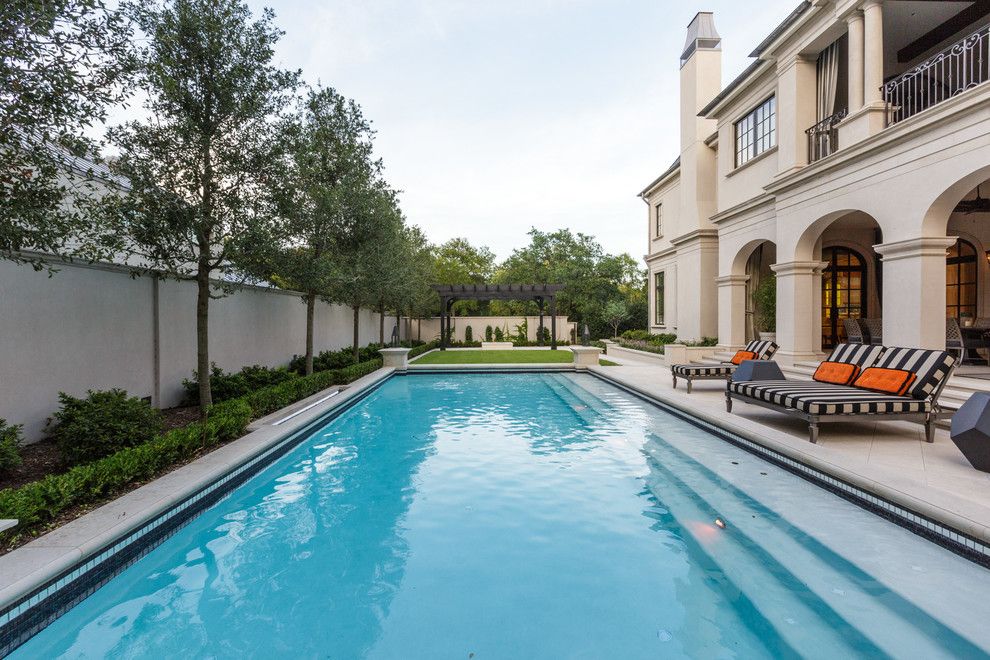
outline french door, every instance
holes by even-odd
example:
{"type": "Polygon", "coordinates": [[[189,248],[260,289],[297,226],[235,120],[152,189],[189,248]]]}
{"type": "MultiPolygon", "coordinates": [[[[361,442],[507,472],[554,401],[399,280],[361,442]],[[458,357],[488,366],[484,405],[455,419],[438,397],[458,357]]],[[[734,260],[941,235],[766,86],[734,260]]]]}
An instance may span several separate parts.
{"type": "Polygon", "coordinates": [[[864,259],[854,250],[843,247],[832,247],[823,249],[821,261],[828,262],[828,267],[823,271],[822,288],[822,348],[831,348],[847,339],[843,321],[848,318],[860,318],[865,316],[867,312],[866,279],[866,265],[864,259]]]}

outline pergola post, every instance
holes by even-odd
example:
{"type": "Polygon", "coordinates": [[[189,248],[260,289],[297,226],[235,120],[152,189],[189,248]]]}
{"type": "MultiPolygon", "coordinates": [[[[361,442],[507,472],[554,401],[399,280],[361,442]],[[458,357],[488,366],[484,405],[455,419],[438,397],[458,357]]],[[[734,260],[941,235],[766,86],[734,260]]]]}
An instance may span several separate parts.
{"type": "Polygon", "coordinates": [[[537,299],[539,310],[539,319],[537,337],[539,347],[544,345],[543,335],[544,323],[544,298],[540,297],[537,299]]]}
{"type": "Polygon", "coordinates": [[[442,351],[446,350],[446,339],[447,335],[445,327],[446,319],[447,297],[441,297],[440,318],[440,350],[442,351]]]}
{"type": "Polygon", "coordinates": [[[556,314],[556,301],[555,295],[550,298],[551,329],[551,350],[557,350],[556,314]]]}

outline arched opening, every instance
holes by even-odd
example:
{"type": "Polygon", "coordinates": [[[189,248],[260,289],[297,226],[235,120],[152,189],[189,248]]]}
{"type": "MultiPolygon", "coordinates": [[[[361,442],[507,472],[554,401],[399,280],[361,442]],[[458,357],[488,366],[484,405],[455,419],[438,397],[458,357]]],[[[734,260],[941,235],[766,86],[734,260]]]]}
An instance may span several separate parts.
{"type": "Polygon", "coordinates": [[[776,303],[775,276],[770,266],[776,262],[776,245],[770,241],[763,241],[754,247],[746,262],[745,269],[746,280],[745,309],[745,338],[747,342],[758,338],[763,334],[775,332],[776,314],[776,303]]]}
{"type": "Polygon", "coordinates": [[[846,319],[859,320],[868,316],[868,273],[866,261],[860,253],[851,248],[843,246],[825,247],[822,252],[822,262],[829,264],[823,269],[821,290],[822,296],[822,349],[829,349],[840,343],[845,343],[848,339],[846,324],[846,319]]]}

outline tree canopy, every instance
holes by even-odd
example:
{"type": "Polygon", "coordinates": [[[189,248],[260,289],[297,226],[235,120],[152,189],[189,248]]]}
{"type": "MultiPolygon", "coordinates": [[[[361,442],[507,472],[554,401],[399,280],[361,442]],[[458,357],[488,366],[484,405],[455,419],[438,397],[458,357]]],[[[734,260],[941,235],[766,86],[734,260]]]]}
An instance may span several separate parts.
{"type": "Polygon", "coordinates": [[[108,9],[102,0],[6,0],[0,4],[0,227],[0,258],[30,262],[37,268],[44,266],[40,258],[26,251],[37,251],[69,257],[76,255],[95,260],[114,248],[113,233],[96,223],[101,215],[90,213],[94,206],[87,202],[104,187],[96,170],[96,146],[84,131],[105,119],[108,107],[126,98],[128,74],[133,64],[130,51],[131,27],[120,8],[108,9]]]}

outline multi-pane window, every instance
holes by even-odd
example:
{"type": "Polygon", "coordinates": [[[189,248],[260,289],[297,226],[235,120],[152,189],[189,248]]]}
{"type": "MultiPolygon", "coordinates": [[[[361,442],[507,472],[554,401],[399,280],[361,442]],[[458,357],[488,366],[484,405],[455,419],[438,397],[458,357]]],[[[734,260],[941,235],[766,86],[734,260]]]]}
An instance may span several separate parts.
{"type": "Polygon", "coordinates": [[[946,317],[960,319],[964,313],[972,318],[976,316],[977,284],[977,253],[975,247],[965,240],[959,239],[954,245],[947,250],[946,261],[946,317]]]}
{"type": "Polygon", "coordinates": [[[775,97],[772,96],[747,115],[735,123],[735,165],[740,166],[776,145],[776,128],[775,97]]]}
{"type": "Polygon", "coordinates": [[[655,280],[654,287],[655,325],[664,325],[664,309],[665,305],[664,294],[664,272],[659,272],[654,275],[655,280]]]}
{"type": "Polygon", "coordinates": [[[655,207],[655,237],[662,237],[663,233],[662,218],[663,218],[662,211],[662,203],[657,203],[655,207]]]}

